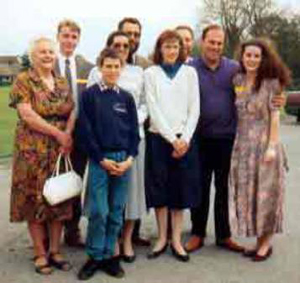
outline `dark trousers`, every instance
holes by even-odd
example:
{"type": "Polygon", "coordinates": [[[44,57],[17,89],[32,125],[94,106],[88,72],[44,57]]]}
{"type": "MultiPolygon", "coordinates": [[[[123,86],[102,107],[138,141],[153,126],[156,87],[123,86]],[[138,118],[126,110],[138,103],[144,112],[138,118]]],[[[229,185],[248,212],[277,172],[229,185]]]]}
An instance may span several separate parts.
{"type": "Polygon", "coordinates": [[[221,139],[199,138],[199,143],[200,147],[199,151],[200,171],[201,178],[200,179],[202,195],[200,207],[191,210],[192,230],[192,234],[201,237],[205,237],[210,203],[210,190],[212,177],[214,174],[215,196],[214,208],[215,234],[217,239],[224,239],[230,237],[231,235],[229,223],[228,208],[228,178],[230,167],[231,154],[233,145],[234,139],[221,139]]]}

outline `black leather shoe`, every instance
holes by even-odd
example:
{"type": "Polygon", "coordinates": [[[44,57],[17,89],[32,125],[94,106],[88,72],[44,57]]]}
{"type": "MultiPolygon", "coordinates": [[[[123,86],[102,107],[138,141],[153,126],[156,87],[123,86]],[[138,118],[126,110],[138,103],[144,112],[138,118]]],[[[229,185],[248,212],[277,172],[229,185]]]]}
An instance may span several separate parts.
{"type": "Polygon", "coordinates": [[[127,263],[133,263],[135,261],[136,257],[137,256],[133,255],[129,256],[124,254],[122,257],[123,261],[127,263]]]}
{"type": "Polygon", "coordinates": [[[104,272],[111,276],[118,278],[123,278],[125,275],[124,269],[122,268],[120,263],[120,259],[118,258],[112,257],[114,258],[104,260],[103,262],[103,266],[101,268],[104,272]]]}
{"type": "Polygon", "coordinates": [[[87,280],[91,278],[96,272],[96,271],[100,269],[100,264],[101,266],[102,261],[98,261],[91,258],[84,264],[84,265],[79,272],[77,278],[80,280],[87,280]]]}
{"type": "Polygon", "coordinates": [[[168,241],[163,248],[157,251],[151,251],[147,256],[148,259],[154,259],[158,257],[166,251],[168,246],[168,241]]]}
{"type": "Polygon", "coordinates": [[[187,262],[191,259],[190,258],[188,254],[181,254],[175,249],[173,245],[171,245],[171,249],[173,256],[177,259],[182,262],[187,262]]]}

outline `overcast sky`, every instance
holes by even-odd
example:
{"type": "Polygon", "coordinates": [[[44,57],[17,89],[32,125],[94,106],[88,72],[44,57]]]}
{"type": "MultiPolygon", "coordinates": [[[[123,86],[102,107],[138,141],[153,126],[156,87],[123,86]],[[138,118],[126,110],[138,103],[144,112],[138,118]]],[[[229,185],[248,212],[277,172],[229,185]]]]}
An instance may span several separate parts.
{"type": "MultiPolygon", "coordinates": [[[[82,29],[82,35],[78,52],[82,53],[93,62],[99,51],[103,48],[107,35],[116,28],[118,21],[125,16],[131,16],[139,18],[143,25],[143,34],[141,47],[139,52],[145,55],[151,51],[158,34],[163,30],[167,28],[173,28],[179,24],[188,24],[195,27],[199,18],[201,15],[199,7],[200,0],[87,0],[79,1],[71,0],[1,0],[0,39],[0,55],[11,54],[22,54],[27,48],[30,41],[35,38],[42,35],[48,36],[54,39],[56,31],[57,23],[64,18],[69,18],[73,19],[79,23],[82,29]]],[[[300,7],[296,0],[276,0],[282,5],[293,7],[300,7]]]]}

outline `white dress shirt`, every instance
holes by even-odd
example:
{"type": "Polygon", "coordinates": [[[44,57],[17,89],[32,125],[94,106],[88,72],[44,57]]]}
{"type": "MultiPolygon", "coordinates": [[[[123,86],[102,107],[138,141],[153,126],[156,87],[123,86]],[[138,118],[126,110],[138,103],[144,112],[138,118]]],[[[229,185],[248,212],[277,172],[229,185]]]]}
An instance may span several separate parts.
{"type": "Polygon", "coordinates": [[[200,94],[197,74],[193,67],[182,64],[174,78],[169,78],[163,69],[157,65],[150,67],[144,72],[144,76],[146,99],[150,117],[150,131],[154,133],[158,133],[171,143],[175,141],[177,137],[177,134],[181,134],[182,139],[189,143],[196,128],[200,113],[200,94]]]}
{"type": "Polygon", "coordinates": [[[70,67],[72,80],[72,95],[75,105],[75,112],[77,115],[78,111],[78,99],[77,80],[77,71],[76,66],[75,55],[69,56],[71,57],[66,57],[59,53],[58,56],[58,61],[59,65],[60,73],[62,77],[65,77],[65,73],[66,63],[65,64],[66,59],[69,59],[70,63],[70,67]]]}
{"type": "MultiPolygon", "coordinates": [[[[144,129],[143,125],[148,115],[148,111],[147,111],[145,95],[143,87],[143,70],[141,67],[132,65],[127,63],[123,68],[120,75],[117,85],[130,93],[134,98],[136,104],[138,116],[140,137],[144,138],[145,134],[144,133],[144,129]]],[[[96,83],[100,83],[102,75],[97,66],[91,70],[88,79],[87,87],[91,86],[96,83]]]]}

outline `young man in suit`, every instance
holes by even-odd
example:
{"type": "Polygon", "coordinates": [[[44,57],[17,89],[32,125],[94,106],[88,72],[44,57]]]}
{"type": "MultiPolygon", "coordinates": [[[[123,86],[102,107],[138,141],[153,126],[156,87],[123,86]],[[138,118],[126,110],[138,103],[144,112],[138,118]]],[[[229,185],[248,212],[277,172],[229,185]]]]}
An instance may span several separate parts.
{"type": "MultiPolygon", "coordinates": [[[[78,114],[79,102],[79,98],[81,94],[86,87],[87,79],[89,73],[93,66],[93,65],[82,56],[74,53],[80,40],[81,30],[78,24],[71,20],[64,20],[59,23],[57,31],[57,40],[59,44],[59,53],[55,68],[56,73],[66,78],[68,81],[73,97],[75,105],[76,117],[78,114]]],[[[73,210],[73,218],[69,221],[65,222],[65,232],[64,237],[65,241],[68,246],[77,247],[84,246],[80,234],[79,224],[81,213],[81,205],[80,198],[78,198],[74,201],[73,210]]],[[[71,158],[74,169],[79,175],[83,176],[87,158],[81,149],[80,149],[76,138],[77,126],[76,124],[73,135],[73,149],[71,154],[71,158]]]]}

